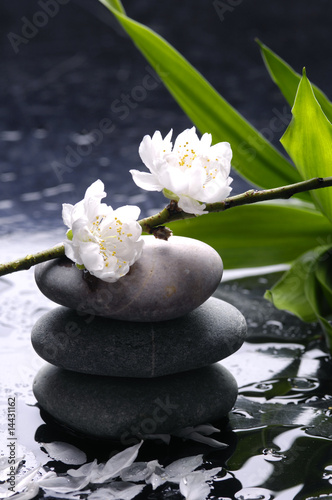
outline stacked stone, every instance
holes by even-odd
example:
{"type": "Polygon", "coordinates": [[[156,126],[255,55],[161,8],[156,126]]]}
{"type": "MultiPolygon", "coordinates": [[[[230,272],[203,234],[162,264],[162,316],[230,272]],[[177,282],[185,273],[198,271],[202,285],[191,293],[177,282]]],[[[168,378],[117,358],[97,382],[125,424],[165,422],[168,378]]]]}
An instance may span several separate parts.
{"type": "Polygon", "coordinates": [[[235,378],[218,362],[235,352],[243,343],[246,332],[246,323],[240,312],[230,304],[211,296],[220,282],[223,270],[221,258],[215,250],[202,242],[188,238],[173,236],[166,242],[147,235],[142,256],[131,268],[128,274],[115,283],[106,283],[79,269],[65,257],[37,265],[35,276],[38,287],[51,300],[62,305],[47,313],[37,321],[32,332],[32,343],[35,350],[48,364],[39,371],[34,382],[34,392],[40,406],[59,423],[77,433],[101,439],[121,440],[124,444],[132,442],[132,438],[146,435],[171,433],[185,427],[218,420],[229,412],[238,396],[235,378]]]}

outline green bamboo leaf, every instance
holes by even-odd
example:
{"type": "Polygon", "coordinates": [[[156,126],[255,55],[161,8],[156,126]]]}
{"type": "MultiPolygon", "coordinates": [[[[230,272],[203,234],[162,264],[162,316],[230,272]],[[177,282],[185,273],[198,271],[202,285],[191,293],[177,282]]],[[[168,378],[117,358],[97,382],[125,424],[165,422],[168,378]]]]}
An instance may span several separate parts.
{"type": "MultiPolygon", "coordinates": [[[[269,188],[297,182],[301,180],[297,171],[284,156],[280,153],[228,103],[219,94],[188,61],[166,41],[150,29],[126,16],[120,0],[100,0],[113,14],[132,39],[136,45],[156,71],[170,92],[201,133],[208,132],[212,134],[214,143],[222,141],[227,141],[231,143],[233,151],[233,166],[244,177],[257,186],[269,188]]],[[[307,193],[303,193],[300,197],[310,199],[307,193]]]]}
{"type": "Polygon", "coordinates": [[[332,261],[331,252],[326,252],[322,257],[318,263],[315,269],[315,274],[317,279],[321,286],[324,295],[325,311],[322,311],[324,315],[332,315],[332,261]]]}
{"type": "Polygon", "coordinates": [[[110,8],[110,7],[125,15],[126,15],[125,10],[121,2],[121,0],[105,0],[107,1],[100,0],[104,5],[110,8]]]}
{"type": "Polygon", "coordinates": [[[225,269],[249,267],[255,267],[285,263],[290,263],[302,253],[318,245],[322,245],[332,240],[332,228],[328,220],[317,211],[299,203],[281,201],[273,203],[260,203],[233,208],[222,213],[214,213],[188,220],[179,221],[169,224],[175,234],[195,238],[203,241],[215,248],[220,254],[224,262],[225,269]]]}
{"type": "MultiPolygon", "coordinates": [[[[304,71],[298,90],[292,111],[293,117],[291,122],[281,140],[281,142],[294,162],[303,179],[308,179],[316,177],[324,177],[332,175],[332,125],[326,117],[315,97],[309,81],[306,76],[304,71]]],[[[319,209],[332,221],[332,188],[327,188],[314,191],[311,194],[312,198],[319,209]]]]}
{"type": "Polygon", "coordinates": [[[319,321],[324,334],[327,346],[332,352],[332,327],[327,318],[332,316],[332,293],[330,273],[332,265],[331,253],[332,249],[332,245],[325,245],[316,248],[300,256],[293,264],[289,271],[285,273],[272,289],[266,292],[265,297],[271,301],[277,308],[287,310],[295,314],[301,319],[305,321],[319,321]]]}
{"type": "Polygon", "coordinates": [[[272,289],[266,292],[265,297],[269,300],[279,309],[286,310],[294,314],[303,320],[309,322],[317,320],[318,311],[316,301],[317,291],[315,275],[314,276],[316,263],[321,257],[330,247],[325,245],[313,249],[305,253],[295,260],[291,267],[274,286],[272,289]],[[310,285],[308,286],[309,280],[310,278],[310,285]]]}
{"type": "MultiPolygon", "coordinates": [[[[261,49],[262,56],[266,66],[273,80],[279,88],[280,90],[291,107],[293,106],[298,86],[302,77],[299,73],[295,72],[293,68],[259,40],[257,40],[261,49]]],[[[312,85],[313,90],[316,98],[322,108],[324,113],[332,123],[332,103],[324,93],[316,86],[312,85]]]]}
{"type": "MultiPolygon", "coordinates": [[[[325,342],[331,353],[332,351],[332,327],[328,320],[327,321],[326,315],[331,316],[332,311],[326,299],[326,290],[321,285],[316,273],[317,271],[317,266],[315,266],[314,272],[311,272],[305,284],[304,290],[308,301],[310,305],[316,316],[316,320],[318,320],[322,328],[325,338],[325,342]]],[[[326,254],[331,252],[331,246],[321,257],[322,259],[326,254]]]]}

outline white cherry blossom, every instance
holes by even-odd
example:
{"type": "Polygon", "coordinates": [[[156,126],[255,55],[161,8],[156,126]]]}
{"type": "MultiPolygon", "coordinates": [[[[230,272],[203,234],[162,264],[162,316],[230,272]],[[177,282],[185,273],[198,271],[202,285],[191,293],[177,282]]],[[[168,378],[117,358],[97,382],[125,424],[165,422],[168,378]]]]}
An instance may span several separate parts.
{"type": "Polygon", "coordinates": [[[62,214],[64,223],[69,229],[67,233],[67,239],[64,243],[66,256],[79,266],[83,266],[94,276],[108,282],[114,282],[128,273],[130,267],[141,255],[144,242],[140,239],[142,231],[141,227],[137,220],[141,210],[135,206],[124,206],[114,210],[100,200],[106,196],[104,189],[104,184],[98,179],[87,189],[83,200],[74,205],[64,203],[62,214]]]}
{"type": "Polygon", "coordinates": [[[173,146],[171,141],[172,129],[163,140],[160,131],[156,131],[152,137],[146,135],[143,139],[139,148],[140,157],[151,173],[135,170],[130,170],[134,181],[139,187],[149,191],[162,191],[166,197],[177,201],[180,208],[184,211],[191,214],[200,215],[205,213],[206,203],[222,202],[230,193],[232,178],[229,177],[231,165],[232,151],[229,143],[223,142],[211,146],[212,138],[211,134],[205,133],[199,140],[194,127],[179,134],[173,146]]]}

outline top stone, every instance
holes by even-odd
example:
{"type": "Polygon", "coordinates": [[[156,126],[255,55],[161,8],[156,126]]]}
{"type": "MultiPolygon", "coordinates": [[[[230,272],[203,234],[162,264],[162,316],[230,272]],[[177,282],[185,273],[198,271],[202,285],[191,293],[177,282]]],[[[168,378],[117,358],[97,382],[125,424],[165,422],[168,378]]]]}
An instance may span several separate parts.
{"type": "Polygon", "coordinates": [[[141,257],[131,268],[128,274],[114,283],[107,283],[93,276],[86,271],[79,270],[73,262],[66,258],[57,259],[37,265],[35,269],[36,283],[43,294],[53,301],[82,313],[122,320],[147,322],[173,319],[184,315],[192,311],[208,299],[216,289],[221,280],[223,269],[222,261],[218,253],[211,247],[201,241],[185,237],[173,236],[167,241],[157,239],[153,236],[143,236],[145,243],[141,257]]]}

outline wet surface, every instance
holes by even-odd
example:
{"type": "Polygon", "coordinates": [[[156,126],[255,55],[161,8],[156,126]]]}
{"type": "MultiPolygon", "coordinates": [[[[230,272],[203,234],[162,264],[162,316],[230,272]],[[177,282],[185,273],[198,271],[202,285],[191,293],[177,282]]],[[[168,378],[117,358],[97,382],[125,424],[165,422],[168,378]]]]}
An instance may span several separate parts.
{"type": "MultiPolygon", "coordinates": [[[[332,478],[332,362],[325,351],[318,325],[308,326],[286,313],[274,310],[262,297],[266,287],[275,280],[279,273],[222,282],[215,295],[237,305],[246,316],[248,323],[248,339],[239,351],[221,362],[236,377],[239,387],[239,396],[229,418],[213,424],[222,431],[210,437],[229,446],[218,450],[208,445],[172,436],[169,444],[146,440],[139,453],[139,461],[157,460],[164,466],[181,457],[204,454],[203,468],[207,470],[217,466],[222,468],[215,478],[209,498],[222,500],[285,499],[326,498],[319,495],[330,495],[332,478]]],[[[24,457],[23,465],[19,471],[20,476],[40,463],[61,475],[74,466],[48,458],[42,443],[63,442],[77,447],[86,453],[88,462],[96,458],[101,462],[106,461],[112,453],[123,448],[121,444],[96,442],[72,434],[60,427],[47,415],[39,411],[31,391],[33,377],[43,362],[34,352],[30,344],[30,330],[37,318],[55,305],[42,296],[34,283],[32,270],[1,279],[1,428],[4,439],[8,433],[6,415],[9,398],[15,397],[17,421],[17,455],[24,457]]],[[[176,484],[166,483],[153,490],[149,485],[136,498],[150,500],[183,498],[176,484]]],[[[87,498],[83,491],[75,497],[68,494],[43,493],[41,488],[39,498],[87,498]]],[[[7,244],[11,251],[19,252],[21,244],[17,234],[8,238],[7,244]]],[[[40,233],[37,245],[50,243],[50,236],[40,233]]],[[[29,237],[25,240],[33,248],[37,243],[29,237]]]]}
{"type": "MultiPolygon", "coordinates": [[[[32,20],[41,7],[39,2],[13,0],[2,5],[0,20],[4,35],[0,74],[0,259],[5,261],[52,246],[63,240],[65,231],[61,223],[61,203],[77,203],[91,183],[99,177],[105,184],[109,202],[115,208],[124,204],[138,204],[144,216],[155,212],[165,204],[158,193],[144,193],[131,182],[129,169],[141,166],[137,151],[141,138],[159,128],[164,135],[173,127],[176,134],[191,125],[158,80],[154,79],[149,66],[99,3],[87,0],[63,1],[57,14],[24,43],[14,47],[8,34],[23,34],[25,19],[32,20]],[[140,96],[134,92],[149,74],[151,90],[140,96]],[[131,96],[130,106],[120,109],[119,104],[123,94],[131,96]]],[[[302,500],[331,498],[332,482],[332,363],[325,350],[318,325],[306,325],[286,313],[277,311],[263,299],[263,293],[277,278],[276,274],[224,281],[215,295],[234,304],[245,315],[249,328],[247,341],[238,352],[222,362],[238,380],[239,397],[228,419],[213,424],[222,430],[211,437],[229,446],[219,449],[191,440],[172,437],[169,444],[145,440],[138,455],[141,461],[158,460],[164,467],[178,458],[204,454],[203,469],[222,468],[215,477],[209,498],[216,500],[302,500]]],[[[331,1],[285,0],[266,2],[258,0],[201,3],[175,2],[154,3],[129,1],[125,3],[129,14],[154,28],[177,47],[239,111],[279,148],[278,142],[289,119],[289,109],[267,75],[254,40],[256,35],[299,70],[305,65],[310,78],[328,93],[331,79],[330,25],[332,6],[331,1]],[[223,20],[216,5],[227,5],[223,20]],[[277,133],[271,125],[276,116],[280,119],[277,133]]],[[[41,415],[31,390],[33,378],[43,362],[29,344],[31,327],[41,315],[55,306],[38,292],[31,270],[0,279],[0,433],[5,450],[8,436],[8,401],[15,397],[17,457],[23,458],[17,473],[20,477],[42,464],[62,475],[72,466],[48,456],[42,443],[64,442],[85,451],[88,461],[105,461],[120,447],[111,443],[96,443],[65,432],[46,415],[41,415]]],[[[178,485],[168,482],[154,490],[148,485],[137,500],[182,499],[178,485]]],[[[37,498],[88,498],[92,493],[45,493],[41,488],[37,498]]],[[[234,193],[245,190],[246,184],[235,175],[234,193]]],[[[5,479],[0,466],[0,486],[5,479]]]]}

